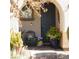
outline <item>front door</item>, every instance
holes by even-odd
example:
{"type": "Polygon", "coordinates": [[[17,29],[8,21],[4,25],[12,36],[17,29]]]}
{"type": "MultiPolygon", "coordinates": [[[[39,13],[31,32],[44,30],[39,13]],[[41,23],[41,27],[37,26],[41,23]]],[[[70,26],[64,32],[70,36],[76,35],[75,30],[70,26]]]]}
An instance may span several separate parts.
{"type": "Polygon", "coordinates": [[[42,37],[45,38],[45,34],[47,33],[51,26],[55,26],[55,5],[51,3],[47,4],[49,3],[44,3],[44,7],[48,9],[48,11],[47,12],[43,12],[42,10],[41,15],[41,29],[42,37]]]}

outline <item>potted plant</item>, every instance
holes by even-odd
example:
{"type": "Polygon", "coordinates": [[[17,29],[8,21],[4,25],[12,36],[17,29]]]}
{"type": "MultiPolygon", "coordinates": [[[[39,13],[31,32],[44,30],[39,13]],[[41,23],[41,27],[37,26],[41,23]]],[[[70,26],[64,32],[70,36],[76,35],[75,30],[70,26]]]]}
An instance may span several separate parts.
{"type": "Polygon", "coordinates": [[[61,38],[61,33],[55,28],[57,27],[51,27],[47,33],[47,37],[51,38],[50,39],[50,42],[53,47],[56,48],[60,47],[60,42],[59,42],[61,38]]]}
{"type": "Polygon", "coordinates": [[[27,45],[30,46],[36,46],[37,44],[37,38],[31,37],[33,38],[28,38],[27,45]]]}
{"type": "Polygon", "coordinates": [[[41,37],[41,33],[40,35],[37,35],[38,40],[37,41],[37,46],[42,46],[43,44],[43,40],[42,42],[43,38],[41,37]]]}
{"type": "Polygon", "coordinates": [[[10,48],[12,52],[15,50],[16,50],[16,53],[20,53],[22,51],[20,49],[22,48],[23,44],[21,37],[21,33],[20,32],[16,32],[12,31],[11,33],[10,31],[10,48]]]}

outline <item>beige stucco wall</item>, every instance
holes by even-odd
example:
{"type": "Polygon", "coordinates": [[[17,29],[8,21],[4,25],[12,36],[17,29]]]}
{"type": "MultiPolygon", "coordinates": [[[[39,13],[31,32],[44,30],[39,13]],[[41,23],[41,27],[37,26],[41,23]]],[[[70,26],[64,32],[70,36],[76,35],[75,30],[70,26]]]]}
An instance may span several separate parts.
{"type": "Polygon", "coordinates": [[[56,7],[55,11],[56,15],[55,13],[56,17],[56,27],[60,32],[60,17],[58,9],[56,7]]]}
{"type": "Polygon", "coordinates": [[[60,1],[59,0],[54,0],[55,4],[57,5],[60,15],[60,30],[62,32],[61,46],[62,48],[67,49],[69,48],[69,41],[67,36],[67,29],[69,27],[69,24],[68,24],[68,9],[67,8],[68,7],[68,3],[69,1],[68,0],[64,0],[64,1],[63,0],[60,0],[60,1]],[[60,5],[58,6],[58,4],[60,5]],[[59,8],[60,7],[60,8],[59,8]]]}
{"type": "Polygon", "coordinates": [[[24,29],[26,32],[30,30],[35,32],[37,34],[41,34],[41,26],[40,21],[41,23],[40,18],[40,17],[34,13],[34,20],[32,21],[21,21],[22,26],[21,30],[22,28],[22,32],[24,29]],[[32,26],[31,24],[32,22],[32,26]]]}

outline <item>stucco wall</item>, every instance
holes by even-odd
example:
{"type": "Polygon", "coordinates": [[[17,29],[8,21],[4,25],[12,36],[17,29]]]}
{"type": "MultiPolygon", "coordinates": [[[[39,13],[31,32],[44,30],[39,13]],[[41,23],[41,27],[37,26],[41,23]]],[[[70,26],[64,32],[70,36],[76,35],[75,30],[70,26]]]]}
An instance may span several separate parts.
{"type": "Polygon", "coordinates": [[[12,31],[19,32],[19,21],[18,23],[19,19],[16,17],[15,17],[13,13],[10,13],[10,30],[12,31]]]}
{"type": "Polygon", "coordinates": [[[68,19],[68,15],[69,11],[68,13],[69,9],[69,0],[63,0],[65,1],[61,0],[61,3],[60,1],[64,14],[64,32],[66,32],[68,27],[69,27],[68,19]]]}
{"type": "Polygon", "coordinates": [[[60,5],[62,9],[63,13],[63,15],[59,15],[64,18],[60,19],[61,22],[60,27],[61,29],[61,25],[63,27],[62,30],[62,37],[61,44],[62,48],[66,49],[69,48],[69,41],[67,35],[67,30],[69,26],[68,19],[68,14],[69,8],[68,10],[69,5],[68,7],[69,0],[59,0],[61,1],[57,0],[55,1],[59,1],[58,2],[60,5]]]}
{"type": "Polygon", "coordinates": [[[35,32],[37,34],[41,34],[41,26],[40,21],[40,17],[34,13],[34,20],[32,21],[21,21],[22,25],[22,29],[21,27],[22,31],[25,30],[26,32],[30,30],[35,32]],[[31,25],[31,23],[32,23],[32,24],[31,25]]]}

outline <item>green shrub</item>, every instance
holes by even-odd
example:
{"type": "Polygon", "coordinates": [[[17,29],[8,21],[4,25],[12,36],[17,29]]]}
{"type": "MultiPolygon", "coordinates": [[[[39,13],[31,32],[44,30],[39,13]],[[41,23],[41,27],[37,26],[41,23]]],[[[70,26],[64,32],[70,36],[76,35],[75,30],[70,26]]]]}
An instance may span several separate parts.
{"type": "Polygon", "coordinates": [[[51,38],[49,39],[54,39],[54,38],[59,40],[61,37],[61,33],[55,28],[57,27],[51,27],[47,33],[46,35],[48,35],[46,36],[51,38]]]}
{"type": "Polygon", "coordinates": [[[21,33],[20,32],[14,33],[16,32],[10,32],[10,45],[11,49],[15,47],[19,47],[23,45],[22,38],[21,37],[21,33]]]}

